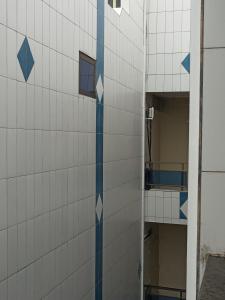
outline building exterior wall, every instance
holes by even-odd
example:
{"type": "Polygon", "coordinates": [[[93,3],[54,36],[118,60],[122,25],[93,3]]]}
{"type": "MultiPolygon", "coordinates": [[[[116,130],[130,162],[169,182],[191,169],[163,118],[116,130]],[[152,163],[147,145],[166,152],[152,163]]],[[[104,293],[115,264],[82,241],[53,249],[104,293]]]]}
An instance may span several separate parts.
{"type": "Polygon", "coordinates": [[[141,147],[143,134],[142,130],[143,70],[144,55],[143,12],[143,1],[131,0],[129,14],[123,9],[120,16],[107,5],[105,23],[105,110],[104,129],[105,133],[104,142],[104,206],[104,249],[103,272],[104,276],[103,287],[103,299],[135,299],[140,299],[140,283],[137,273],[141,255],[141,208],[142,204],[141,197],[141,178],[142,160],[141,147]]]}
{"type": "Polygon", "coordinates": [[[224,15],[225,3],[221,0],[217,0],[213,2],[206,0],[204,2],[204,21],[203,68],[203,75],[202,98],[203,112],[202,117],[203,121],[202,126],[202,165],[201,176],[202,180],[201,193],[201,223],[200,250],[201,254],[200,258],[201,272],[201,277],[204,270],[206,259],[208,253],[224,254],[225,250],[224,230],[223,229],[225,225],[224,214],[225,203],[224,198],[225,166],[223,157],[225,148],[223,136],[224,120],[224,112],[225,106],[223,101],[225,92],[224,85],[224,72],[225,50],[224,27],[224,15]]]}
{"type": "Polygon", "coordinates": [[[187,255],[187,300],[195,300],[197,296],[197,265],[198,255],[197,251],[198,245],[198,214],[199,200],[198,196],[199,188],[199,149],[200,127],[200,88],[201,80],[200,82],[201,60],[201,26],[202,22],[201,15],[201,1],[191,0],[191,39],[190,48],[191,56],[190,89],[190,101],[189,124],[189,166],[188,181],[189,187],[188,191],[189,195],[188,212],[188,232],[187,255]]]}
{"type": "Polygon", "coordinates": [[[189,91],[189,74],[182,64],[184,60],[188,55],[190,51],[190,24],[191,0],[147,0],[147,25],[146,74],[146,92],[164,92],[185,91],[189,91]]]}
{"type": "MultiPolygon", "coordinates": [[[[34,0],[1,0],[0,5],[0,159],[0,300],[21,300],[95,299],[96,237],[95,233],[96,217],[96,100],[78,94],[79,50],[96,59],[97,31],[97,6],[101,0],[66,1],[34,0]],[[26,83],[16,56],[26,36],[34,59],[34,66],[26,83]]],[[[141,164],[142,114],[141,110],[142,96],[143,60],[143,1],[130,0],[130,14],[123,12],[119,16],[105,2],[105,14],[104,18],[105,34],[104,56],[105,60],[104,148],[103,181],[104,206],[103,233],[103,291],[104,299],[138,299],[140,295],[140,282],[137,274],[141,248],[141,164]]]]}

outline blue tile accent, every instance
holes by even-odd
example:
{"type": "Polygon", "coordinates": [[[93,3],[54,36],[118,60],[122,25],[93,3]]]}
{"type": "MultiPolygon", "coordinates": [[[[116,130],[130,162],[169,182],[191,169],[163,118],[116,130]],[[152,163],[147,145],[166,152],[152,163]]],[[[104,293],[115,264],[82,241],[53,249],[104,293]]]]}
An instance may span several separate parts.
{"type": "Polygon", "coordinates": [[[174,171],[154,170],[146,169],[145,172],[145,179],[146,189],[148,185],[158,185],[177,186],[187,186],[187,172],[178,171],[174,171]]]}
{"type": "Polygon", "coordinates": [[[185,214],[180,210],[180,213],[179,218],[182,220],[187,220],[187,218],[185,214]]]}
{"type": "Polygon", "coordinates": [[[188,192],[180,192],[180,208],[179,215],[180,219],[185,220],[187,220],[187,216],[185,214],[182,210],[182,206],[188,201],[188,192]]]}
{"type": "Polygon", "coordinates": [[[98,91],[96,94],[97,99],[96,100],[96,210],[98,207],[98,201],[100,196],[103,205],[101,218],[99,219],[96,212],[96,237],[95,270],[95,300],[102,300],[102,293],[103,259],[103,214],[104,210],[103,187],[103,151],[104,113],[104,12],[105,0],[97,0],[97,50],[96,73],[96,86],[100,77],[101,77],[103,88],[103,94],[99,100],[98,91]]]}
{"type": "Polygon", "coordinates": [[[180,207],[184,205],[183,204],[188,200],[188,192],[180,192],[180,207]]]}
{"type": "Polygon", "coordinates": [[[182,64],[185,69],[189,74],[190,72],[190,53],[189,53],[182,62],[182,64]]]}
{"type": "Polygon", "coordinates": [[[25,81],[27,81],[29,77],[31,72],[34,65],[34,61],[32,53],[30,47],[27,37],[25,37],[22,45],[18,53],[17,57],[20,64],[21,70],[22,70],[25,81]]]}

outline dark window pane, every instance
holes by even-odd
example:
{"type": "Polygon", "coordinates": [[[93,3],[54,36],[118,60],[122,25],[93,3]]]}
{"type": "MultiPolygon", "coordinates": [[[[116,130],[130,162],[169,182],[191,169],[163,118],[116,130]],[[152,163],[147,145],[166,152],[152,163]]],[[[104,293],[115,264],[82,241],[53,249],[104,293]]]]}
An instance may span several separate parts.
{"type": "Polygon", "coordinates": [[[116,8],[120,8],[121,6],[121,0],[108,0],[108,4],[113,8],[113,7],[116,8]]]}
{"type": "Polygon", "coordinates": [[[80,52],[79,72],[79,92],[84,95],[95,98],[95,60],[80,52]]]}
{"type": "Polygon", "coordinates": [[[119,8],[121,7],[121,0],[116,0],[116,7],[119,8]]]}

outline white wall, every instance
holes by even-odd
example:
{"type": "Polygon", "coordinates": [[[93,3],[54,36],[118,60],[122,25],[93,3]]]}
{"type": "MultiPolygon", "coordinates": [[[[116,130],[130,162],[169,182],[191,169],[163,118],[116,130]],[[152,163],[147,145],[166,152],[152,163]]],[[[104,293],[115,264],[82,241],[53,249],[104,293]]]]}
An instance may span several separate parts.
{"type": "Polygon", "coordinates": [[[190,50],[192,59],[191,60],[190,87],[190,106],[189,129],[189,169],[188,180],[189,186],[188,193],[189,191],[188,218],[188,234],[187,257],[187,300],[196,300],[197,280],[197,259],[198,237],[198,210],[199,206],[198,203],[199,181],[199,147],[200,125],[200,74],[201,58],[200,54],[201,44],[201,1],[191,0],[191,39],[190,50]]]}
{"type": "Polygon", "coordinates": [[[189,91],[189,75],[182,65],[182,62],[190,51],[190,22],[191,0],[147,0],[147,50],[146,73],[146,92],[153,92],[189,91]]]}
{"type": "Polygon", "coordinates": [[[104,289],[103,298],[112,300],[117,299],[139,299],[141,286],[138,277],[138,265],[141,258],[141,212],[142,204],[141,197],[142,139],[143,79],[144,46],[143,21],[143,1],[132,0],[130,4],[130,10],[129,14],[123,9],[120,16],[107,4],[106,8],[105,33],[105,106],[104,171],[104,214],[105,218],[104,225],[104,289]]]}
{"type": "MultiPolygon", "coordinates": [[[[96,0],[75,1],[71,0],[46,1],[38,0],[1,0],[0,5],[0,171],[0,300],[22,300],[43,299],[47,300],[94,299],[95,243],[95,129],[96,100],[78,94],[78,69],[79,49],[95,59],[96,55],[96,0]],[[16,56],[26,35],[34,58],[35,64],[27,83],[25,82],[16,56]]],[[[141,133],[142,119],[141,114],[143,66],[143,0],[132,1],[130,3],[130,16],[123,12],[119,17],[106,3],[105,32],[105,99],[104,172],[105,211],[104,232],[104,292],[104,299],[139,299],[140,285],[137,274],[138,263],[140,256],[141,182],[141,133]]]]}
{"type": "Polygon", "coordinates": [[[204,4],[204,51],[203,74],[203,125],[202,129],[203,133],[202,140],[202,184],[201,207],[201,260],[202,274],[204,269],[206,254],[209,253],[224,254],[225,250],[225,242],[223,229],[225,225],[224,212],[225,203],[224,198],[225,168],[224,157],[225,145],[223,137],[224,133],[224,112],[225,106],[223,101],[225,92],[224,85],[224,78],[225,74],[224,70],[225,54],[224,24],[224,15],[225,3],[221,0],[217,0],[213,2],[206,0],[204,4]]]}

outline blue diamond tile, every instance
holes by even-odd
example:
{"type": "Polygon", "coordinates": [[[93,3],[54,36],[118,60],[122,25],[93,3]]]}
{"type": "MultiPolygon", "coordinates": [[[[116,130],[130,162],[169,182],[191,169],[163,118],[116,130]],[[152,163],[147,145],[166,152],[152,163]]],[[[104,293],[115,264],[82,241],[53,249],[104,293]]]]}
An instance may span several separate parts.
{"type": "Polygon", "coordinates": [[[20,64],[21,70],[22,70],[25,81],[27,81],[29,77],[31,72],[34,65],[34,61],[33,57],[29,44],[27,37],[25,37],[22,45],[18,53],[17,57],[20,64]]]}
{"type": "Polygon", "coordinates": [[[190,53],[189,53],[182,62],[182,64],[185,69],[189,74],[190,72],[190,53]]]}

